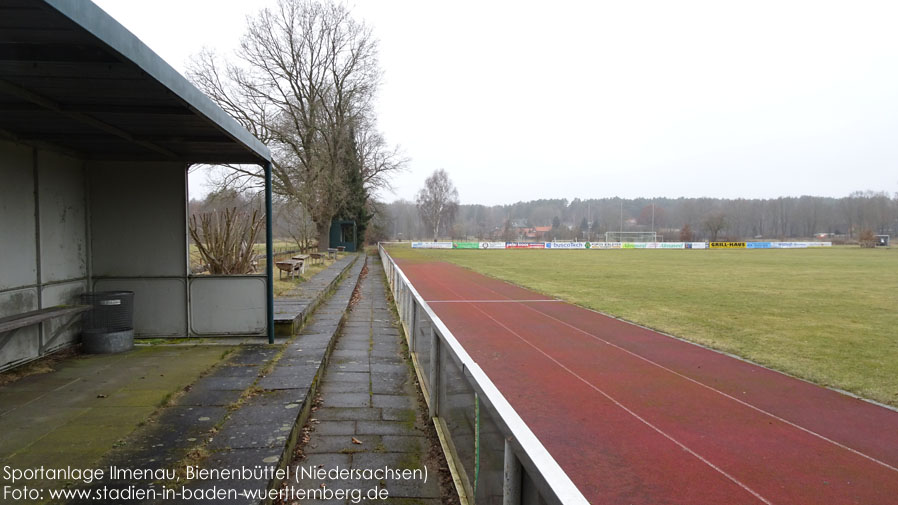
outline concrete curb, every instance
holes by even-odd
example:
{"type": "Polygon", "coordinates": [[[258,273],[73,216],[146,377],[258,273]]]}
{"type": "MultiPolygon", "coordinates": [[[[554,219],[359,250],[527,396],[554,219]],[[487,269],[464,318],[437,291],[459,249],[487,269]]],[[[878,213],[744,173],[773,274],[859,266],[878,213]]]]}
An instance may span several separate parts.
{"type": "Polygon", "coordinates": [[[314,293],[311,297],[307,296],[284,296],[275,299],[275,335],[279,337],[290,337],[300,332],[307,319],[327,297],[341,281],[347,272],[358,260],[359,254],[353,254],[337,261],[345,261],[345,263],[336,270],[328,269],[320,273],[307,282],[320,285],[323,279],[325,286],[314,289],[314,293]]]}

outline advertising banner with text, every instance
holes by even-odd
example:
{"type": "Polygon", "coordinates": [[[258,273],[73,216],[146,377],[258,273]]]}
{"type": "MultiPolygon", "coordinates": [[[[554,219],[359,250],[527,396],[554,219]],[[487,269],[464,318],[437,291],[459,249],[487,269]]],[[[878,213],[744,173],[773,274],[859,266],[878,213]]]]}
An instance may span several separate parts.
{"type": "Polygon", "coordinates": [[[451,242],[412,242],[412,248],[429,249],[451,249],[453,245],[451,242]]]}
{"type": "Polygon", "coordinates": [[[545,249],[584,249],[588,248],[589,243],[579,242],[545,242],[545,249]]]}
{"type": "Polygon", "coordinates": [[[479,249],[480,246],[480,242],[454,242],[452,246],[453,249],[479,249]]]}
{"type": "Polygon", "coordinates": [[[619,242],[590,242],[590,249],[621,249],[621,243],[619,242]]]}
{"type": "Polygon", "coordinates": [[[545,248],[545,243],[517,242],[506,242],[506,249],[541,249],[545,248]]]}
{"type": "Polygon", "coordinates": [[[710,242],[710,249],[742,249],[746,248],[746,242],[710,242]]]}
{"type": "Polygon", "coordinates": [[[479,249],[506,249],[506,243],[504,242],[479,242],[479,249]]]}

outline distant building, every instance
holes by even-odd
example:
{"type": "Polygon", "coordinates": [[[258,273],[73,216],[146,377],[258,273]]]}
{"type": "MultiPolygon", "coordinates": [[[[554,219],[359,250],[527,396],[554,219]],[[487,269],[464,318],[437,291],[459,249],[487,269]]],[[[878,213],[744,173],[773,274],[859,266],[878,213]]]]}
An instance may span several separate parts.
{"type": "Polygon", "coordinates": [[[544,241],[550,239],[550,235],[552,230],[552,226],[539,226],[535,227],[521,227],[517,228],[517,233],[522,241],[544,241]]]}

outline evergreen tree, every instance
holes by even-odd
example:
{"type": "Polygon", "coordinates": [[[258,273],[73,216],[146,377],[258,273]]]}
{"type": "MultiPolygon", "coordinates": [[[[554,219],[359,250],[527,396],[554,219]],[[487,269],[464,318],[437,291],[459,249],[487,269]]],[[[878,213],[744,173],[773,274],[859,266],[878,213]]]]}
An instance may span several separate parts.
{"type": "Polygon", "coordinates": [[[369,192],[365,186],[362,172],[363,168],[359,156],[354,129],[350,128],[346,145],[342,158],[342,164],[345,170],[346,197],[337,215],[337,219],[355,221],[357,230],[355,243],[357,250],[361,247],[368,224],[373,216],[369,206],[369,192]]]}

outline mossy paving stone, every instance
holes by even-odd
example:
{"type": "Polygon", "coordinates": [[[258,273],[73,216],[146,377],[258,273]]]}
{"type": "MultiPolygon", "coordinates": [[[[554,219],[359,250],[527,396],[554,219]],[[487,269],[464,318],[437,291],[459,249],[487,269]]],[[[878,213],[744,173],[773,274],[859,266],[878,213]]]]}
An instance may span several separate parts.
{"type": "Polygon", "coordinates": [[[269,422],[257,424],[242,424],[228,423],[214,436],[208,446],[211,450],[230,449],[263,448],[263,449],[283,447],[293,428],[292,420],[280,424],[269,422]]]}
{"type": "Polygon", "coordinates": [[[371,395],[372,401],[372,405],[378,407],[403,408],[409,408],[417,405],[417,399],[411,396],[399,395],[390,395],[374,394],[371,395]]]}
{"type": "Polygon", "coordinates": [[[423,436],[422,432],[414,427],[414,423],[410,423],[402,421],[358,421],[356,429],[359,434],[395,435],[414,436],[423,436]]]}
{"type": "Polygon", "coordinates": [[[338,370],[329,370],[323,382],[333,380],[343,382],[355,382],[367,384],[369,381],[369,373],[365,372],[353,372],[338,370]]]}
{"type": "Polygon", "coordinates": [[[215,376],[220,377],[257,377],[260,371],[260,367],[256,365],[240,365],[234,364],[220,367],[216,371],[215,376]]]}
{"type": "Polygon", "coordinates": [[[192,389],[178,400],[178,404],[184,406],[227,406],[237,401],[244,392],[240,390],[214,390],[192,389]]]}
{"type": "Polygon", "coordinates": [[[382,436],[378,435],[316,435],[304,447],[304,452],[309,454],[320,453],[335,453],[350,454],[360,452],[369,452],[374,450],[383,444],[382,436]],[[353,438],[361,442],[361,444],[353,443],[353,438]]]}
{"type": "Polygon", "coordinates": [[[316,418],[320,421],[347,420],[372,420],[381,419],[382,410],[379,408],[355,407],[322,407],[317,410],[312,417],[316,418]]]}
{"type": "Polygon", "coordinates": [[[319,390],[323,395],[346,393],[367,393],[368,389],[368,384],[360,381],[328,381],[323,383],[319,390]]]}
{"type": "Polygon", "coordinates": [[[307,391],[315,375],[314,370],[308,370],[301,375],[269,376],[260,379],[257,385],[260,388],[268,390],[282,390],[303,389],[307,391]]]}

